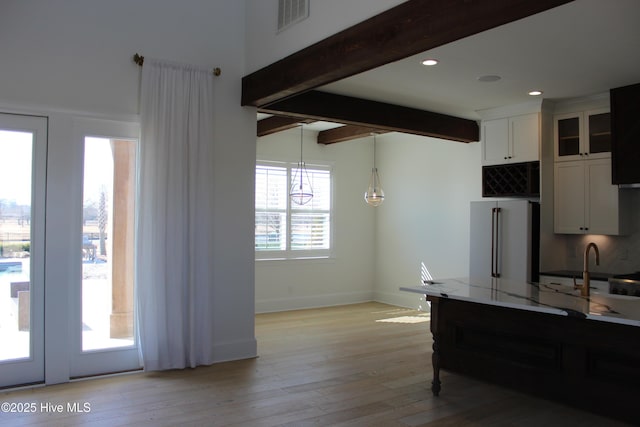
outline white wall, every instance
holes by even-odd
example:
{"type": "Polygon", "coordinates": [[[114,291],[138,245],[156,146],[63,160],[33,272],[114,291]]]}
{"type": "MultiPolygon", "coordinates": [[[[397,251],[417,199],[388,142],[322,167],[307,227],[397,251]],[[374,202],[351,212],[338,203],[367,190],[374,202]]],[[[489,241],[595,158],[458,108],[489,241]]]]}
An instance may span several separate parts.
{"type": "MultiPolygon", "coordinates": [[[[272,311],[342,304],[371,300],[417,308],[420,300],[415,295],[399,291],[399,286],[419,284],[421,263],[425,263],[435,277],[462,277],[468,274],[469,250],[469,201],[481,199],[481,172],[479,143],[468,144],[396,133],[377,136],[377,163],[386,196],[384,204],[376,208],[368,207],[363,200],[373,160],[372,137],[326,146],[315,144],[315,132],[305,132],[305,161],[320,160],[334,162],[335,178],[335,259],[319,261],[256,261],[256,305],[258,311],[272,311]]],[[[299,133],[298,129],[258,138],[257,157],[262,160],[298,160],[299,133]]]]}
{"type": "MultiPolygon", "coordinates": [[[[216,203],[216,216],[211,219],[217,256],[214,260],[216,305],[215,338],[218,361],[255,356],[254,317],[253,194],[255,151],[255,110],[240,107],[241,78],[245,73],[244,53],[245,39],[245,3],[240,1],[210,0],[108,0],[3,0],[0,10],[0,54],[2,60],[0,86],[0,111],[35,113],[49,117],[49,206],[55,237],[65,240],[72,228],[66,206],[70,205],[73,174],[63,171],[77,169],[73,163],[78,157],[71,142],[73,116],[82,115],[137,121],[140,68],[132,62],[133,53],[209,67],[220,66],[223,74],[216,80],[215,128],[216,180],[212,185],[216,203]]],[[[47,283],[47,292],[65,291],[74,278],[68,265],[61,263],[49,266],[53,280],[47,283]]],[[[65,300],[61,298],[58,318],[47,317],[48,321],[64,324],[65,300]]],[[[48,350],[64,354],[67,343],[52,343],[48,350]]],[[[48,379],[52,382],[64,381],[64,365],[58,377],[48,379]]]]}
{"type": "Polygon", "coordinates": [[[416,308],[419,304],[419,297],[398,291],[399,286],[412,286],[420,283],[421,263],[425,264],[435,278],[466,277],[468,273],[469,257],[469,201],[481,199],[480,143],[469,144],[396,133],[378,136],[378,167],[385,192],[385,203],[378,208],[376,227],[376,282],[374,298],[379,301],[416,308]]]}
{"type": "Polygon", "coordinates": [[[309,18],[277,34],[277,0],[246,0],[247,6],[247,73],[255,71],[325,38],[404,2],[404,0],[310,0],[310,11],[309,18]]]}
{"type": "MultiPolygon", "coordinates": [[[[333,166],[334,180],[333,195],[334,211],[333,234],[335,251],[330,259],[318,260],[292,260],[256,261],[256,308],[258,312],[276,311],[353,303],[372,300],[374,281],[373,267],[374,259],[374,226],[375,210],[364,203],[363,195],[367,188],[372,159],[372,138],[367,138],[325,146],[316,143],[316,131],[304,130],[304,161],[308,164],[315,162],[329,163],[333,166]]],[[[257,160],[299,161],[300,133],[298,128],[259,138],[257,142],[257,160]]]]}

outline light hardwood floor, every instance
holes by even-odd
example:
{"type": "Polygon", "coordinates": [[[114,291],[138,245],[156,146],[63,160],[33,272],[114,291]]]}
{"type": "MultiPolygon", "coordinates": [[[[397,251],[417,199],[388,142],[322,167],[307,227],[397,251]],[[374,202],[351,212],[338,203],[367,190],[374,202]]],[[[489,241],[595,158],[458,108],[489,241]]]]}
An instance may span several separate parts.
{"type": "Polygon", "coordinates": [[[0,393],[0,402],[35,403],[39,410],[31,414],[0,413],[0,426],[36,425],[47,426],[80,425],[103,426],[185,426],[391,426],[624,426],[624,424],[554,403],[444,372],[441,397],[433,397],[430,391],[431,371],[431,343],[428,314],[377,303],[365,303],[338,307],[257,315],[256,320],[259,358],[185,370],[154,373],[141,373],[80,381],[66,384],[0,393]],[[90,412],[72,414],[66,411],[68,403],[90,404],[90,412]],[[41,412],[40,406],[47,403],[64,405],[64,414],[41,412]]]}

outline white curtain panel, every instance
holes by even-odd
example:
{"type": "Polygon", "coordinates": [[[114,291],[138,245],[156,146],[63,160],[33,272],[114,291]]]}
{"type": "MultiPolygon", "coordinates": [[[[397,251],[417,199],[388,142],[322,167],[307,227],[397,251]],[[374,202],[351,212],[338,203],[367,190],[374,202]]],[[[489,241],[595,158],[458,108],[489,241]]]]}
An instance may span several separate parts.
{"type": "Polygon", "coordinates": [[[137,234],[137,326],[142,360],[145,370],[159,370],[192,367],[213,363],[213,292],[212,249],[213,127],[213,75],[208,70],[146,58],[142,70],[141,93],[141,132],[137,234]]]}

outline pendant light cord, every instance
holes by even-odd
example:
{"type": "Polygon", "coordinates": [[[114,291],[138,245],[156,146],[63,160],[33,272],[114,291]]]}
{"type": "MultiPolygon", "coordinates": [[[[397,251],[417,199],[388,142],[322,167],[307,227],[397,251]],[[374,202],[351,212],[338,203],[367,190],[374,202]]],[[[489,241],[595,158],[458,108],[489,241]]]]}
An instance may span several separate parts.
{"type": "Polygon", "coordinates": [[[301,145],[300,152],[300,162],[298,168],[300,172],[300,190],[302,190],[303,182],[303,172],[305,172],[303,161],[303,126],[301,123],[300,128],[300,135],[301,133],[300,140],[300,147],[301,145]]]}
{"type": "Polygon", "coordinates": [[[300,152],[300,164],[302,164],[303,158],[303,125],[300,125],[301,136],[300,137],[300,143],[301,147],[300,152]]]}
{"type": "Polygon", "coordinates": [[[374,143],[373,161],[373,165],[374,169],[377,169],[376,162],[376,134],[375,132],[373,133],[374,143]]]}

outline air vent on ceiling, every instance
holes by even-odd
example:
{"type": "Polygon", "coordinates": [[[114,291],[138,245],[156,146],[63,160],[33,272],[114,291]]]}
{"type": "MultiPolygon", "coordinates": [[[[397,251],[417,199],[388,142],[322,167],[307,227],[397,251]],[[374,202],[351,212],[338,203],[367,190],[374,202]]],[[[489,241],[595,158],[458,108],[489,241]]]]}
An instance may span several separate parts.
{"type": "Polygon", "coordinates": [[[278,32],[283,30],[305,19],[309,16],[309,0],[278,0],[278,32]]]}

